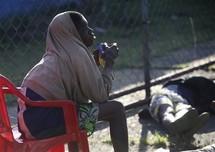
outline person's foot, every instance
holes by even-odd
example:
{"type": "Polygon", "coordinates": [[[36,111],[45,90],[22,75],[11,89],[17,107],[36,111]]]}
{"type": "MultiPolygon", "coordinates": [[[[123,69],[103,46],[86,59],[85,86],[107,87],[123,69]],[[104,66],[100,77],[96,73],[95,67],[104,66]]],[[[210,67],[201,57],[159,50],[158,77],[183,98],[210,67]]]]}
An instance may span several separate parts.
{"type": "Polygon", "coordinates": [[[193,127],[189,130],[187,131],[183,134],[184,138],[192,138],[192,136],[206,124],[209,118],[209,113],[207,112],[205,112],[200,115],[199,116],[197,120],[194,122],[193,120],[193,127]]]}
{"type": "Polygon", "coordinates": [[[167,128],[170,134],[175,135],[179,135],[184,132],[191,129],[193,126],[193,122],[195,122],[198,118],[198,113],[196,109],[192,108],[188,109],[186,109],[177,113],[177,119],[173,122],[168,125],[167,128]]]}

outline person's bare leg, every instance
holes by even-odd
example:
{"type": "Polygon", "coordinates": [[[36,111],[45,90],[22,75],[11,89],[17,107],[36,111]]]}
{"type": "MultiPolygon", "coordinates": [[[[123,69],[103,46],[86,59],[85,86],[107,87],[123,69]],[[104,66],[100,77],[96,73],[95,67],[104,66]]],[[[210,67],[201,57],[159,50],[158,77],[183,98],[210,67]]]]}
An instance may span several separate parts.
{"type": "Polygon", "coordinates": [[[166,128],[168,128],[169,124],[170,124],[175,121],[175,117],[174,114],[175,114],[174,110],[172,106],[168,104],[161,104],[159,108],[158,116],[160,120],[162,125],[166,128]]]}
{"type": "Polygon", "coordinates": [[[99,115],[98,120],[101,121],[108,121],[110,125],[110,130],[111,138],[115,152],[128,152],[128,139],[127,122],[124,107],[122,104],[122,103],[115,101],[110,101],[108,102],[99,104],[99,115]]]}
{"type": "Polygon", "coordinates": [[[170,134],[175,135],[180,135],[184,132],[191,129],[192,128],[194,123],[197,119],[198,118],[198,114],[197,110],[193,108],[189,105],[178,103],[176,107],[180,107],[181,109],[177,108],[180,110],[176,111],[172,109],[174,108],[167,104],[162,104],[159,109],[159,113],[158,114],[161,120],[163,126],[168,130],[170,134]],[[175,116],[174,114],[175,112],[175,116]]]}

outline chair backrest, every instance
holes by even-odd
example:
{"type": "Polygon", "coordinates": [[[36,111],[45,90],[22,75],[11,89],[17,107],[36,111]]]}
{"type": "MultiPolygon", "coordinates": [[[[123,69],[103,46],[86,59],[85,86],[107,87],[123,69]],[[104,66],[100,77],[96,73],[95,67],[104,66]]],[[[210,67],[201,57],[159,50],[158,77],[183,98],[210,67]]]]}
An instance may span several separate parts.
{"type": "Polygon", "coordinates": [[[5,101],[4,92],[4,82],[3,84],[5,77],[1,75],[0,76],[0,151],[6,151],[6,149],[2,149],[7,146],[3,146],[9,142],[6,141],[12,141],[13,139],[13,135],[11,127],[11,125],[7,109],[7,106],[5,101]]]}
{"type": "MultiPolygon", "coordinates": [[[[51,149],[50,152],[59,152],[64,151],[64,144],[68,142],[70,146],[72,142],[77,142],[79,149],[85,152],[89,152],[89,148],[88,144],[87,135],[85,130],[80,130],[79,128],[77,116],[76,111],[76,107],[73,101],[69,100],[64,100],[56,101],[58,100],[48,101],[40,101],[34,102],[25,97],[20,91],[18,87],[17,87],[8,79],[4,76],[0,74],[0,152],[13,152],[14,150],[23,152],[23,149],[29,151],[33,151],[37,152],[46,149],[51,149]],[[28,140],[26,139],[18,142],[15,138],[12,130],[8,112],[6,103],[5,98],[5,94],[12,94],[16,96],[25,102],[25,104],[38,107],[58,107],[63,109],[66,127],[66,134],[59,136],[45,139],[41,140],[28,140]],[[19,148],[21,150],[17,150],[19,148]]],[[[71,152],[72,147],[68,148],[71,152]]]]}
{"type": "Polygon", "coordinates": [[[10,123],[8,113],[6,104],[4,96],[3,87],[4,83],[3,85],[2,78],[3,78],[1,74],[0,77],[0,124],[4,125],[8,127],[10,126],[10,123]]]}

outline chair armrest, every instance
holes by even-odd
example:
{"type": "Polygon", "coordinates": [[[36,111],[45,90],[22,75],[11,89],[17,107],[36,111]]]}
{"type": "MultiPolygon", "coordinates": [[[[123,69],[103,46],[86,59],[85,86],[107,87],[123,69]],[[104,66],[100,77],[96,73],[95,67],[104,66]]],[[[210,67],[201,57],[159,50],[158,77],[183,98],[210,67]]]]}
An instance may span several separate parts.
{"type": "MultiPolygon", "coordinates": [[[[12,94],[11,90],[7,87],[2,87],[3,93],[6,94],[12,94]]],[[[21,87],[16,87],[17,90],[21,90],[21,87]]]]}
{"type": "Polygon", "coordinates": [[[75,101],[69,100],[58,100],[40,101],[33,101],[24,96],[20,91],[20,87],[14,88],[3,87],[3,89],[2,89],[4,94],[13,94],[20,98],[21,98],[22,102],[23,101],[28,105],[35,107],[49,107],[62,108],[64,113],[64,117],[66,126],[66,132],[69,133],[76,131],[76,133],[79,129],[79,128],[75,126],[78,126],[78,120],[76,110],[76,106],[74,102],[75,101]]]}
{"type": "Polygon", "coordinates": [[[1,92],[4,94],[12,94],[16,96],[26,103],[24,104],[30,105],[36,107],[56,107],[63,108],[64,115],[66,127],[67,133],[76,132],[80,131],[79,130],[78,120],[77,116],[75,103],[71,100],[59,100],[41,101],[33,101],[29,99],[20,92],[20,87],[16,87],[11,81],[4,76],[0,74],[0,83],[1,87],[2,87],[0,92],[1,92]]]}

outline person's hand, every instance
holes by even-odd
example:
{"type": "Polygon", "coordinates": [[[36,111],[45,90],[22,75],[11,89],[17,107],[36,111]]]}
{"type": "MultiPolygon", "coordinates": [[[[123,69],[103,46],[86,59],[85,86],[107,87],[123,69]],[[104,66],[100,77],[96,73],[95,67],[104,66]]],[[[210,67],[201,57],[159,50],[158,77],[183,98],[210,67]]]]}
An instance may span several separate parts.
{"type": "Polygon", "coordinates": [[[99,53],[98,49],[97,49],[93,51],[93,56],[95,61],[98,67],[100,65],[99,60],[99,53]]]}
{"type": "Polygon", "coordinates": [[[103,57],[105,61],[105,67],[112,67],[116,58],[117,58],[119,54],[119,50],[117,46],[117,43],[107,44],[108,43],[103,43],[104,48],[104,52],[105,52],[103,57]]]}

